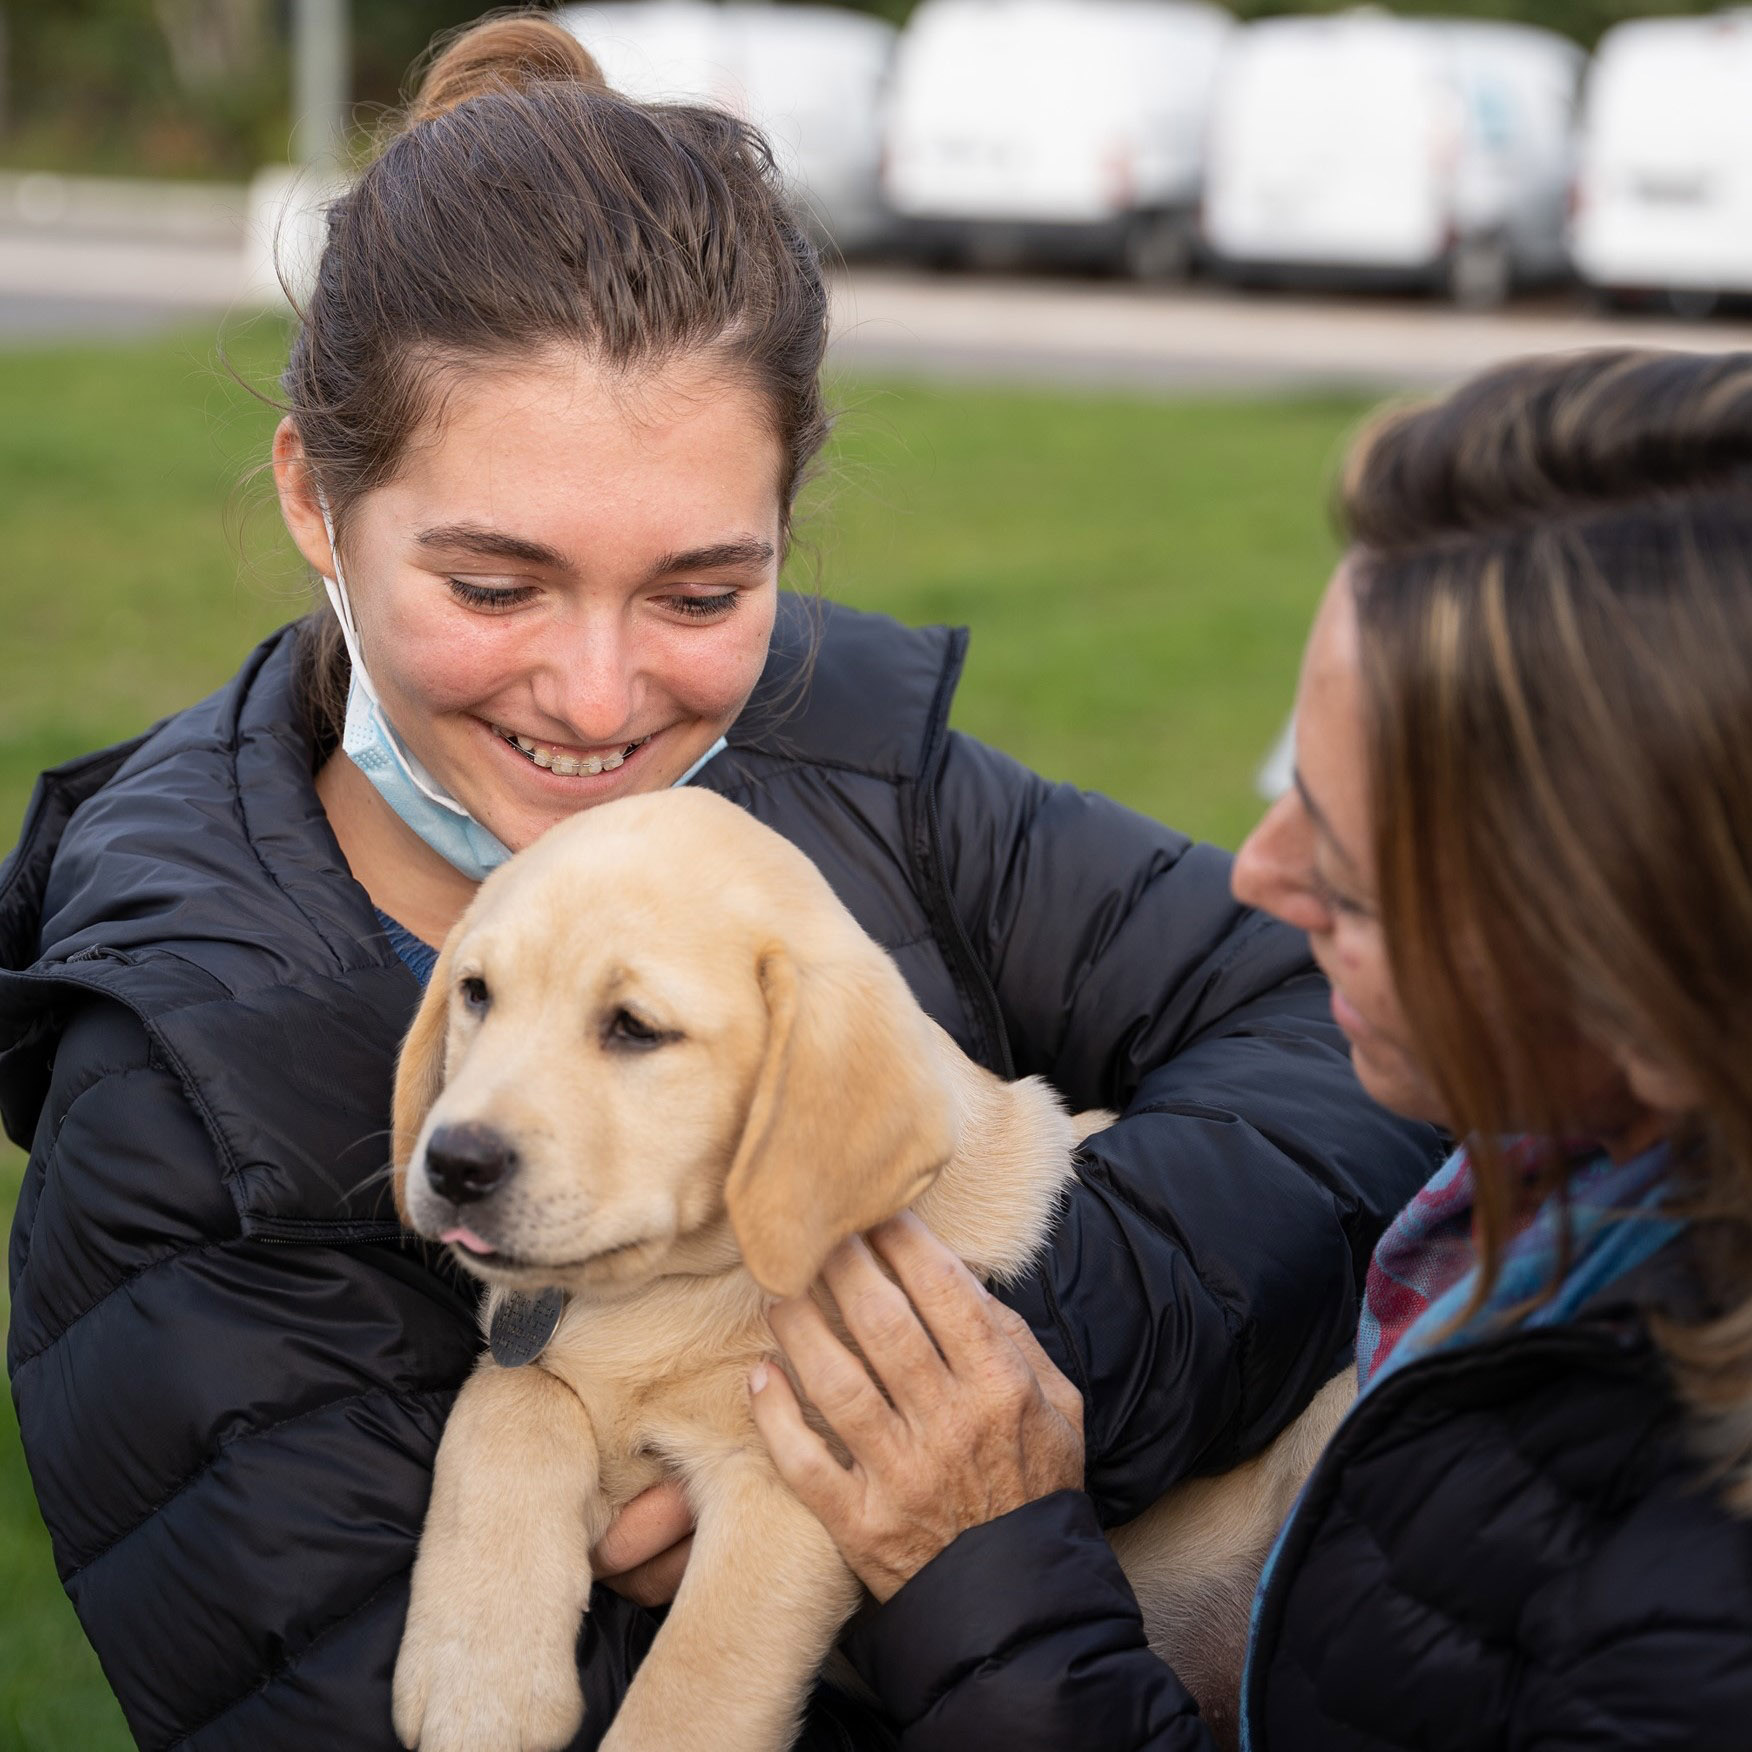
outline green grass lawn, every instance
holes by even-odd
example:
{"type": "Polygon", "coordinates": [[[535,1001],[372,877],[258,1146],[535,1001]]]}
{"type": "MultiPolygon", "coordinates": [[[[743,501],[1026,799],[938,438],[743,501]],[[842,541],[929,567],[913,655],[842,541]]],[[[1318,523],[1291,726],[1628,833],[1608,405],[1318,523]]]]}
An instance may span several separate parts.
{"type": "MultiPolygon", "coordinates": [[[[1232,845],[1257,811],[1250,778],[1286,712],[1302,633],[1334,552],[1325,514],[1328,482],[1360,404],[1338,400],[1168,402],[1107,396],[936,388],[862,381],[836,386],[838,436],[802,519],[798,577],[816,572],[829,595],[911,620],[968,622],[975,634],[956,721],[1047,773],[1099,788],[1188,830],[1232,845]]],[[[254,639],[304,607],[308,594],[261,481],[238,483],[263,458],[275,416],[216,366],[210,337],[129,346],[0,354],[0,591],[0,844],[9,844],[39,768],[130,733],[221,683],[254,639]]],[[[0,1751],[104,1752],[129,1740],[58,1586],[23,1464],[8,1398],[0,1417],[0,1751]]],[[[248,382],[269,386],[284,336],[267,323],[230,340],[233,362],[248,382]]],[[[0,1215],[11,1211],[20,1159],[0,1143],[0,1215]]]]}

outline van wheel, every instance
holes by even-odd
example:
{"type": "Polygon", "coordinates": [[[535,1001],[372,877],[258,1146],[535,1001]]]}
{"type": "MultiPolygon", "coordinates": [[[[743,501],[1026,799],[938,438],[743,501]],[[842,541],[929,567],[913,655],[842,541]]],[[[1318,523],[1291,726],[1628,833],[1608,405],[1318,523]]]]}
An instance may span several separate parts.
{"type": "Polygon", "coordinates": [[[1458,307],[1471,310],[1493,309],[1504,303],[1511,289],[1512,267],[1507,249],[1501,239],[1488,236],[1461,238],[1451,249],[1444,265],[1443,277],[1447,296],[1458,307]]]}
{"type": "Polygon", "coordinates": [[[1125,272],[1136,280],[1154,284],[1178,283],[1189,277],[1193,263],[1193,238],[1190,222],[1182,215],[1160,213],[1141,215],[1134,219],[1126,231],[1122,249],[1122,264],[1125,272]]]}
{"type": "Polygon", "coordinates": [[[1664,294],[1664,301],[1671,314],[1682,321],[1701,321],[1714,314],[1720,303],[1720,295],[1712,290],[1702,290],[1694,288],[1669,288],[1664,294]]]}

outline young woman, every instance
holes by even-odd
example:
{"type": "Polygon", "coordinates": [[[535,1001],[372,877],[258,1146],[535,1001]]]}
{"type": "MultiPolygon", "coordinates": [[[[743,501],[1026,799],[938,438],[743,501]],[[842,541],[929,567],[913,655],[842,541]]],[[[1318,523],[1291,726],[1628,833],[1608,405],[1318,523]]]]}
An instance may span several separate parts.
{"type": "MultiPolygon", "coordinates": [[[[961,1045],[1004,1073],[1044,1072],[1076,1103],[1124,1111],[1088,1160],[1049,1254],[1014,1299],[1089,1403],[1088,1483],[1109,1516],[1132,1513],[1191,1468],[1227,1465],[1293,1416],[1348,1342],[1363,1265],[1381,1225],[1429,1171],[1431,1131],[1381,1116],[1357,1088],[1302,937],[1231,900],[1227,859],[1098,799],[1044,781],[946,727],[964,637],[803,604],[777,590],[796,486],[827,432],[818,383],[827,307],[817,262],[776,194],[765,148],[723,114],[620,100],[551,23],[511,19],[462,37],[433,65],[404,129],[333,211],[318,283],[294,341],[274,462],[287,523],[335,604],[265,642],[224,690],[138,740],[47,776],[0,888],[0,1103],[33,1154],[13,1234],[10,1369],[27,1455],[62,1575],[139,1741],[150,1747],[390,1747],[389,1684],[436,1441],[479,1344],[472,1291],[398,1231],[382,1185],[392,1061],[437,944],[485,871],[578,808],[686,780],[725,793],[804,847],[961,1045]]],[[[580,1652],[594,1741],[654,1627],[649,1614],[599,1590],[580,1652]]],[[[660,1491],[598,1557],[641,1600],[673,1590],[687,1524],[660,1491]]],[[[823,1699],[805,1732],[808,1745],[886,1744],[875,1718],[823,1699]]]]}
{"type": "MultiPolygon", "coordinates": [[[[1358,1350],[1362,1397],[1307,1484],[1257,1594],[1243,1701],[1244,1742],[1260,1752],[1378,1752],[1384,1748],[1745,1748],[1752,1719],[1752,513],[1752,358],[1616,353],[1525,364],[1482,379],[1434,408],[1391,418],[1358,448],[1344,490],[1350,546],[1307,645],[1297,713],[1297,782],[1242,848],[1235,891],[1309,933],[1363,1084],[1392,1109],[1445,1122],[1470,1141],[1394,1222],[1372,1261],[1358,1350]]],[[[943,1346],[939,1353],[862,1245],[845,1248],[828,1274],[893,1402],[884,1401],[806,1301],[774,1310],[774,1331],[852,1449],[846,1472],[802,1423],[783,1373],[757,1370],[755,1412],[783,1470],[884,1605],[854,1632],[855,1652],[900,1723],[907,1750],[1208,1748],[1209,1732],[1173,1672],[1155,1660],[1082,1485],[1077,1390],[914,1224],[875,1237],[943,1346]]]]}

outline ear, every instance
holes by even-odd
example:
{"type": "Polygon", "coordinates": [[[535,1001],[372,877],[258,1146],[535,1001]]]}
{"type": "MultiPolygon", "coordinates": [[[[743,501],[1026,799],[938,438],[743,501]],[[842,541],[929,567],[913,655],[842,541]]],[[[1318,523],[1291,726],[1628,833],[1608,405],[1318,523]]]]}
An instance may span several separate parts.
{"type": "Polygon", "coordinates": [[[838,1242],[904,1209],[931,1184],[952,1153],[955,1131],[952,1099],[930,1026],[892,963],[871,944],[868,955],[801,970],[783,946],[770,946],[762,955],[759,974],[768,1012],[768,1038],[744,1129],[726,1184],[726,1206],[744,1261],[764,1290],[785,1297],[803,1292],[838,1242]]]}
{"type": "Polygon", "coordinates": [[[409,1221],[404,1188],[409,1161],[427,1116],[444,1086],[452,958],[448,944],[435,964],[413,1022],[398,1055],[392,1103],[392,1148],[394,1197],[397,1211],[405,1225],[409,1221]]]}
{"type": "Polygon", "coordinates": [[[335,565],[316,492],[316,483],[306,460],[299,431],[289,416],[277,426],[272,449],[275,484],[284,522],[303,558],[319,575],[334,576],[335,565]]]}

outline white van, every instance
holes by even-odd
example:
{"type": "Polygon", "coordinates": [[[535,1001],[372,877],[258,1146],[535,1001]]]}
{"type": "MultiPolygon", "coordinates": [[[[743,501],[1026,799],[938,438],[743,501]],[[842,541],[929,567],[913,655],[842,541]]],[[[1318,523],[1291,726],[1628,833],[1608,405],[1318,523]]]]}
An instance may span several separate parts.
{"type": "Polygon", "coordinates": [[[1566,38],[1533,27],[1462,20],[1413,19],[1360,10],[1330,17],[1272,19],[1245,28],[1226,62],[1217,95],[1207,161],[1203,233],[1214,258],[1235,277],[1431,283],[1467,305],[1493,304],[1517,281],[1556,277],[1565,270],[1565,225],[1573,156],[1573,115],[1584,53],[1566,38]]]}
{"type": "Polygon", "coordinates": [[[707,102],[729,110],[758,127],[768,139],[790,195],[821,234],[846,251],[870,247],[884,234],[888,220],[880,199],[881,108],[897,33],[881,19],[828,6],[705,3],[701,0],[627,0],[618,4],[568,6],[556,17],[594,53],[612,87],[640,100],[707,102]]]}
{"type": "Polygon", "coordinates": [[[1184,270],[1191,250],[1210,93],[1222,47],[1236,26],[1227,13],[1200,0],[923,0],[903,30],[895,64],[887,130],[884,189],[908,239],[924,254],[998,261],[1030,256],[1108,260],[1144,277],[1166,278],[1184,270]]]}
{"type": "Polygon", "coordinates": [[[1602,38],[1586,87],[1571,247],[1578,274],[1609,297],[1651,292],[1663,295],[1681,310],[1701,310],[1722,294],[1752,294],[1752,11],[1726,11],[1713,17],[1640,20],[1615,27],[1602,38]]]}

